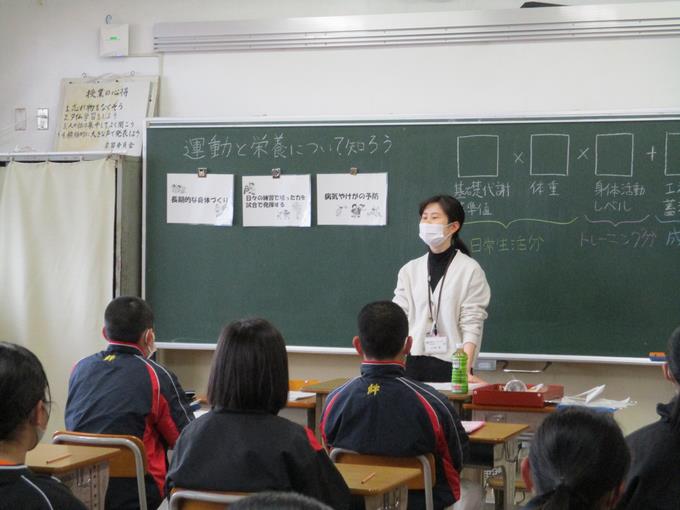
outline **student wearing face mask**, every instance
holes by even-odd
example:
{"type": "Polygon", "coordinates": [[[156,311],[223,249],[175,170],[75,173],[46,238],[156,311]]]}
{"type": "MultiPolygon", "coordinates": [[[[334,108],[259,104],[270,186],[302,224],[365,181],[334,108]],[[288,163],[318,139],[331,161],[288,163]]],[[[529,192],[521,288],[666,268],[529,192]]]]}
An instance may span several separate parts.
{"type": "Polygon", "coordinates": [[[419,230],[420,237],[429,248],[428,253],[409,262],[400,269],[393,301],[403,309],[409,320],[409,334],[413,339],[413,346],[406,362],[406,375],[419,381],[442,382],[451,380],[451,359],[457,344],[462,344],[468,356],[468,382],[480,382],[470,371],[481,346],[484,320],[487,316],[486,309],[490,300],[490,290],[484,272],[479,264],[471,258],[468,249],[458,235],[465,221],[465,213],[460,201],[449,195],[436,195],[422,202],[419,208],[420,221],[419,230]]]}
{"type": "MultiPolygon", "coordinates": [[[[74,367],[69,382],[68,398],[65,413],[65,422],[68,430],[81,432],[135,435],[143,441],[148,462],[146,488],[148,508],[157,508],[162,500],[167,469],[166,449],[173,447],[181,431],[194,418],[188,400],[175,375],[166,368],[150,359],[155,349],[152,311],[145,301],[136,297],[119,297],[110,302],[105,311],[103,335],[109,345],[107,349],[79,361],[74,367]]],[[[106,498],[106,507],[121,510],[138,508],[139,504],[135,478],[115,478],[110,480],[106,498]]]]}
{"type": "Polygon", "coordinates": [[[43,367],[35,355],[25,348],[11,343],[0,342],[0,510],[11,510],[19,508],[27,510],[59,509],[64,510],[85,510],[85,506],[71,493],[69,489],[54,478],[35,474],[25,464],[26,454],[40,442],[48,422],[51,402],[48,382],[43,367]]]}

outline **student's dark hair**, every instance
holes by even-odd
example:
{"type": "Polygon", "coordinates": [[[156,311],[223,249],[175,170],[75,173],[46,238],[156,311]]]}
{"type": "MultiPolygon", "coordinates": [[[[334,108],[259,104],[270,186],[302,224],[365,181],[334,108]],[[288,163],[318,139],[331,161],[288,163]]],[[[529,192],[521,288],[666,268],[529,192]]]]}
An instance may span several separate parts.
{"type": "Polygon", "coordinates": [[[114,299],[108,305],[104,313],[106,335],[108,339],[125,342],[136,343],[144,331],[153,327],[154,319],[153,313],[149,305],[142,299],[138,297],[127,296],[123,296],[114,299]]]}
{"type": "Polygon", "coordinates": [[[456,222],[460,223],[460,228],[453,236],[452,243],[454,248],[469,256],[470,252],[466,245],[461,239],[459,235],[465,221],[465,212],[461,203],[455,197],[448,195],[435,195],[421,202],[419,206],[419,215],[421,216],[427,206],[434,203],[439,204],[442,209],[447,216],[449,223],[456,222]]]}
{"type": "Polygon", "coordinates": [[[603,502],[623,481],[630,463],[629,451],[620,428],[609,413],[600,413],[584,408],[570,408],[555,412],[547,417],[536,432],[531,444],[529,456],[531,475],[539,501],[538,509],[545,510],[593,510],[603,508],[603,502]]]}
{"type": "Polygon", "coordinates": [[[213,407],[236,410],[257,410],[276,414],[286,405],[288,394],[288,363],[284,340],[280,332],[268,321],[258,318],[253,318],[234,321],[223,328],[219,337],[217,348],[213,358],[208,387],[208,400],[213,407]]]}
{"type": "Polygon", "coordinates": [[[408,320],[403,310],[397,305],[390,301],[379,301],[364,305],[358,316],[358,333],[362,349],[366,356],[379,360],[393,358],[402,350],[409,331],[408,320]]]}
{"type": "Polygon", "coordinates": [[[21,346],[6,342],[0,342],[0,441],[13,440],[18,427],[30,417],[31,412],[40,400],[47,402],[51,401],[48,381],[42,365],[36,356],[29,350],[21,346]]]}
{"type": "MultiPolygon", "coordinates": [[[[677,327],[672,333],[669,338],[667,348],[667,360],[671,374],[680,385],[680,327],[677,327]]],[[[680,431],[680,397],[676,396],[674,399],[670,418],[672,426],[676,431],[680,431]]]]}
{"type": "Polygon", "coordinates": [[[235,510],[332,510],[330,507],[310,497],[292,492],[261,492],[240,500],[230,505],[229,508],[235,510]]]}

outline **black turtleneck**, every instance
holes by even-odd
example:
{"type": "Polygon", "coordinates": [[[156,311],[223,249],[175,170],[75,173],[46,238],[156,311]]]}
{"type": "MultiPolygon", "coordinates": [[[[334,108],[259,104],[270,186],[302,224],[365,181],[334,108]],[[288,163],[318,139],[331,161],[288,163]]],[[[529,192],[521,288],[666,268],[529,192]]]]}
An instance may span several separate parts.
{"type": "Polygon", "coordinates": [[[429,250],[428,259],[428,269],[430,280],[430,288],[433,293],[438,283],[444,274],[450,262],[455,256],[456,250],[452,244],[448,249],[441,253],[436,254],[429,250]]]}

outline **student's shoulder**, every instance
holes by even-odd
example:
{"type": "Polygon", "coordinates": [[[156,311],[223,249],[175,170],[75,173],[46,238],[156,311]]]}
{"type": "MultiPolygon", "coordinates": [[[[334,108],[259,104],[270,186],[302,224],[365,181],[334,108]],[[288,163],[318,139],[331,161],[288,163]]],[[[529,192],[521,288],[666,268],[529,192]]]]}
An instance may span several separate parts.
{"type": "Polygon", "coordinates": [[[74,496],[70,489],[59,480],[50,476],[30,473],[22,476],[22,481],[29,487],[29,491],[34,493],[37,497],[42,498],[42,494],[49,500],[53,508],[63,510],[83,510],[87,507],[74,496]]]}

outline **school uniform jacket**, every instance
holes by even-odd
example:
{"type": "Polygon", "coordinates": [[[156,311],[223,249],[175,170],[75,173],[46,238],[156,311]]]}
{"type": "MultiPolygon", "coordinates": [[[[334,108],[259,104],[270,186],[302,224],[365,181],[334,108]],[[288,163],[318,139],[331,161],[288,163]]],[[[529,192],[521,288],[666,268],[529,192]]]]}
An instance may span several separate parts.
{"type": "Polygon", "coordinates": [[[158,489],[162,496],[167,468],[166,459],[166,448],[174,446],[181,430],[194,418],[189,403],[175,375],[161,365],[145,357],[135,345],[116,342],[110,342],[108,349],[83,359],[76,364],[71,374],[65,414],[66,429],[73,431],[133,435],[143,440],[148,461],[148,469],[158,489]]]}
{"type": "Polygon", "coordinates": [[[86,506],[74,496],[69,489],[56,478],[35,474],[26,465],[0,465],[0,510],[86,510],[86,506]]]}
{"type": "Polygon", "coordinates": [[[345,509],[349,507],[350,495],[347,485],[311,431],[276,415],[254,411],[212,410],[197,419],[185,428],[176,444],[167,478],[168,490],[175,487],[202,490],[256,492],[269,490],[280,491],[294,491],[317,499],[336,509],[345,509]]]}
{"type": "Polygon", "coordinates": [[[627,478],[626,489],[619,506],[622,509],[639,509],[643,510],[680,509],[680,433],[673,430],[670,420],[673,403],[668,404],[660,404],[656,407],[661,420],[633,432],[626,439],[631,452],[631,465],[627,478]]]}
{"type": "MultiPolygon", "coordinates": [[[[320,425],[323,440],[328,448],[343,448],[366,454],[402,457],[433,453],[436,461],[436,480],[433,492],[435,508],[441,508],[451,505],[460,498],[460,473],[468,446],[468,438],[455,410],[446,397],[431,387],[404,377],[404,364],[393,362],[367,361],[362,363],[361,376],[352,380],[330,393],[327,398],[320,425]]],[[[424,508],[423,491],[411,491],[409,495],[409,508],[424,508]]]]}
{"type": "MultiPolygon", "coordinates": [[[[486,309],[490,300],[490,289],[483,270],[475,260],[461,252],[457,251],[444,277],[440,280],[432,293],[433,313],[441,292],[441,307],[437,315],[438,335],[448,337],[448,352],[432,355],[444,361],[450,362],[457,343],[472,343],[476,345],[476,353],[480,352],[484,321],[487,317],[486,309]]],[[[399,270],[393,301],[402,308],[408,317],[409,327],[409,335],[413,337],[413,345],[410,354],[415,356],[426,355],[424,343],[426,334],[430,332],[433,323],[429,320],[428,267],[428,254],[408,262],[399,270]]]]}

